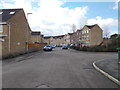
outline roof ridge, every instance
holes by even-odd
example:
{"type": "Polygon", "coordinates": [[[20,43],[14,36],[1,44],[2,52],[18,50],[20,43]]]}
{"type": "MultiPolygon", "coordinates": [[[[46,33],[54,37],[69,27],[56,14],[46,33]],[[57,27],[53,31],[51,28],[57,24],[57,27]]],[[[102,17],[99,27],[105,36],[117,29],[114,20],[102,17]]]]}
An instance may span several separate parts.
{"type": "Polygon", "coordinates": [[[90,29],[91,29],[98,24],[93,24],[95,25],[84,25],[86,26],[90,29]]]}
{"type": "Polygon", "coordinates": [[[23,10],[23,8],[11,8],[7,9],[9,8],[3,8],[5,9],[0,9],[1,10],[23,10]]]}

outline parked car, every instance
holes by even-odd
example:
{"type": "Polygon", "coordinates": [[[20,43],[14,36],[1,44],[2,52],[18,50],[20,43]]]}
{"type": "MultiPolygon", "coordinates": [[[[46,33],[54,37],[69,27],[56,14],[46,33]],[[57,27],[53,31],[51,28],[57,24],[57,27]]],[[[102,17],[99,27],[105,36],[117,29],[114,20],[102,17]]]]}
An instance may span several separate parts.
{"type": "Polygon", "coordinates": [[[62,45],[57,45],[57,47],[62,47],[62,45]]]}
{"type": "Polygon", "coordinates": [[[51,45],[53,49],[54,47],[55,49],[56,45],[51,45]]]}
{"type": "Polygon", "coordinates": [[[52,51],[52,46],[51,45],[47,45],[42,49],[45,51],[52,51]]]}
{"type": "Polygon", "coordinates": [[[62,49],[68,49],[68,45],[64,45],[63,44],[62,49]]]}

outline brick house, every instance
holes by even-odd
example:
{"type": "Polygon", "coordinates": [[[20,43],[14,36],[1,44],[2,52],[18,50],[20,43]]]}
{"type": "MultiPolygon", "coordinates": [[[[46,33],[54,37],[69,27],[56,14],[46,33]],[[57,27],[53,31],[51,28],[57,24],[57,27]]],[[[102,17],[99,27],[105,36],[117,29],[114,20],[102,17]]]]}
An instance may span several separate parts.
{"type": "Polygon", "coordinates": [[[68,33],[70,36],[70,44],[76,44],[76,32],[72,33],[68,33]]]}
{"type": "Polygon", "coordinates": [[[31,38],[30,43],[43,43],[44,42],[43,38],[43,34],[42,36],[40,31],[32,31],[31,34],[31,38]]]}
{"type": "Polygon", "coordinates": [[[44,42],[51,45],[61,45],[65,44],[65,42],[64,35],[59,35],[57,36],[48,36],[44,37],[44,42]]]}
{"type": "Polygon", "coordinates": [[[60,35],[56,36],[53,36],[53,45],[64,45],[65,43],[64,35],[60,35]]]}
{"type": "Polygon", "coordinates": [[[1,54],[2,52],[1,56],[3,56],[3,58],[8,56],[11,55],[16,55],[21,53],[25,53],[27,50],[27,42],[30,42],[30,38],[31,30],[28,24],[25,14],[23,9],[1,9],[0,12],[0,17],[2,17],[2,19],[0,19],[0,27],[3,27],[0,30],[0,36],[1,34],[0,41],[0,46],[2,47],[1,54]]]}
{"type": "Polygon", "coordinates": [[[76,32],[70,33],[64,35],[54,36],[50,36],[44,37],[46,43],[53,45],[64,45],[62,44],[69,45],[71,44],[82,47],[85,46],[91,47],[92,46],[100,45],[103,41],[103,36],[102,38],[103,30],[96,24],[94,25],[85,25],[82,29],[78,29],[76,32]]]}
{"type": "Polygon", "coordinates": [[[51,44],[50,39],[51,41],[51,36],[45,36],[44,38],[44,42],[48,44],[51,44]]]}
{"type": "Polygon", "coordinates": [[[81,42],[82,38],[82,36],[81,32],[82,34],[82,29],[80,30],[81,29],[77,29],[77,31],[75,33],[75,41],[77,46],[81,46],[82,40],[81,42]]]}
{"type": "Polygon", "coordinates": [[[69,34],[65,34],[64,37],[64,44],[66,45],[70,45],[71,43],[70,34],[68,33],[69,34]]]}
{"type": "Polygon", "coordinates": [[[103,42],[103,37],[102,36],[103,30],[96,24],[94,25],[86,25],[82,28],[81,35],[82,39],[81,40],[82,46],[95,46],[101,44],[102,40],[103,42]]]}
{"type": "Polygon", "coordinates": [[[41,42],[39,43],[45,43],[44,40],[44,36],[45,35],[41,34],[41,42]]]}

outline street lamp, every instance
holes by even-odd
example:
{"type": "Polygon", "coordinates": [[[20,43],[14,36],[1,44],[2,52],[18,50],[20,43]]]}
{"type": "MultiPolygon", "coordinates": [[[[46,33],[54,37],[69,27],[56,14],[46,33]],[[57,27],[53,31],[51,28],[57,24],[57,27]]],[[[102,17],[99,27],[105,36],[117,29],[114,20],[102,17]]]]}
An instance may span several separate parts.
{"type": "Polygon", "coordinates": [[[31,13],[27,13],[27,28],[26,39],[27,37],[26,42],[26,52],[28,52],[28,24],[29,26],[28,19],[28,15],[33,14],[31,13]]]}

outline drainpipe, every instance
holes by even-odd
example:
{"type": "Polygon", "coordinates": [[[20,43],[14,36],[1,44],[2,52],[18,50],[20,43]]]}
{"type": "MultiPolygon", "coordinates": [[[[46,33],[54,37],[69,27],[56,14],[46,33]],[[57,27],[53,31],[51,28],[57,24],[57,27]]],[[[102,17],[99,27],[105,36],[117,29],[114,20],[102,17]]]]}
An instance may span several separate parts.
{"type": "Polygon", "coordinates": [[[8,50],[10,54],[10,23],[8,23],[8,33],[9,35],[8,46],[9,49],[8,50]]]}

